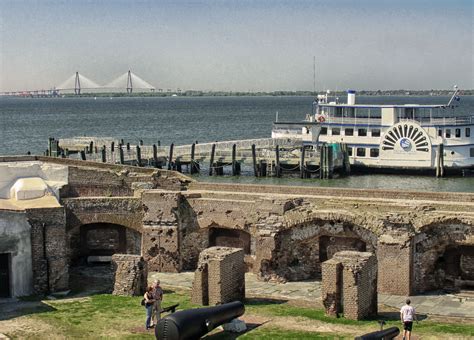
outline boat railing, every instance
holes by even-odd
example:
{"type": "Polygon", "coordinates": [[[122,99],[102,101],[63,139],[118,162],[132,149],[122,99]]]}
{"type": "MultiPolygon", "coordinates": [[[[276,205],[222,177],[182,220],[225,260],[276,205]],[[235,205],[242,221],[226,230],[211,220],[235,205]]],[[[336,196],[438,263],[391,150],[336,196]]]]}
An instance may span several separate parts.
{"type": "Polygon", "coordinates": [[[355,117],[339,117],[329,116],[325,118],[325,122],[329,124],[351,125],[380,125],[381,123],[381,118],[377,118],[355,117]]]}
{"type": "Polygon", "coordinates": [[[457,117],[430,117],[410,119],[400,119],[399,121],[403,122],[404,121],[416,121],[422,124],[436,125],[440,126],[447,125],[459,125],[474,124],[474,116],[459,116],[457,117]]]}

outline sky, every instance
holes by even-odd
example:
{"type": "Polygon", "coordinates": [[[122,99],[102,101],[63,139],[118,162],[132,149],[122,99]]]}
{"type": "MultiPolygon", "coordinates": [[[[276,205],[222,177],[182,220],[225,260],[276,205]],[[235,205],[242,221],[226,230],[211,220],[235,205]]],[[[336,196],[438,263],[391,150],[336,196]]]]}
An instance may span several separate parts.
{"type": "Polygon", "coordinates": [[[98,0],[94,1],[0,0],[0,91],[49,89],[62,83],[76,72],[104,86],[129,70],[157,88],[168,89],[230,91],[285,91],[313,90],[314,78],[317,90],[369,89],[449,89],[455,84],[464,89],[474,89],[474,63],[473,0],[409,0],[258,1],[140,1],[98,0]],[[315,61],[316,77],[313,72],[313,57],[315,61]]]}

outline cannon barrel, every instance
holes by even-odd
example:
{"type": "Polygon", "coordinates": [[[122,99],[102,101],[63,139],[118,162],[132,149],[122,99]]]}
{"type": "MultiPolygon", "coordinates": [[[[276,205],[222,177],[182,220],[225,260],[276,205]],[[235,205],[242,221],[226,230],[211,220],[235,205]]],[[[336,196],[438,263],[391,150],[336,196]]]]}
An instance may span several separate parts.
{"type": "Polygon", "coordinates": [[[369,333],[356,337],[355,336],[355,340],[389,340],[394,338],[398,335],[399,335],[400,331],[398,327],[391,327],[384,330],[377,331],[369,333]]]}
{"type": "Polygon", "coordinates": [[[212,307],[191,309],[175,312],[159,320],[158,324],[155,328],[155,335],[157,340],[175,340],[194,339],[199,338],[220,325],[227,323],[236,318],[244,314],[245,308],[242,302],[237,301],[212,307]]]}

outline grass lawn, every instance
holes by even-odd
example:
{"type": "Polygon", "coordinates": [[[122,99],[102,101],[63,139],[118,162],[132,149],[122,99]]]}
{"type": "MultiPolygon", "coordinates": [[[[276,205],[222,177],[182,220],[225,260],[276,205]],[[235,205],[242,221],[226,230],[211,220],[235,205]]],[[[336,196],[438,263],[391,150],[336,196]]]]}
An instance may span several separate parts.
{"type": "MultiPolygon", "coordinates": [[[[23,324],[30,325],[31,330],[21,327],[7,331],[7,335],[13,338],[46,339],[65,338],[93,338],[154,339],[153,331],[144,331],[145,310],[140,304],[141,297],[125,297],[102,294],[83,298],[43,301],[45,308],[32,311],[27,315],[12,320],[21,319],[23,324]]],[[[377,320],[358,321],[330,318],[325,316],[322,310],[296,306],[287,302],[267,300],[249,299],[246,303],[245,318],[255,318],[255,324],[263,324],[240,336],[239,339],[308,339],[348,338],[378,329],[377,320]]],[[[455,324],[435,322],[426,320],[414,325],[414,335],[439,336],[445,338],[474,336],[474,324],[455,324]]],[[[186,309],[194,307],[200,307],[190,303],[188,291],[165,291],[164,306],[180,303],[179,309],[186,309]]],[[[229,335],[218,331],[205,338],[210,339],[228,339],[229,335]]],[[[398,321],[386,319],[386,327],[393,326],[401,327],[398,321]]]]}

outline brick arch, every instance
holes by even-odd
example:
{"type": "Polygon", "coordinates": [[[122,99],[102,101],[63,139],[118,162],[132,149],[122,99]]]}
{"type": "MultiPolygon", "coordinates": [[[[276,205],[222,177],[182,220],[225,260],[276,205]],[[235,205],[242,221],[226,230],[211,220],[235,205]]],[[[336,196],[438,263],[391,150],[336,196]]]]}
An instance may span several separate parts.
{"type": "Polygon", "coordinates": [[[432,221],[418,228],[413,240],[414,244],[414,287],[417,292],[421,292],[444,288],[453,289],[464,280],[470,280],[474,279],[474,266],[470,265],[474,262],[474,221],[463,218],[444,218],[432,221]]]}
{"type": "Polygon", "coordinates": [[[99,256],[108,258],[110,256],[117,253],[124,254],[130,254],[141,255],[141,244],[142,234],[135,229],[129,228],[123,225],[113,223],[101,222],[84,224],[71,230],[68,234],[69,253],[71,264],[85,263],[90,256],[99,256]]]}
{"type": "MultiPolygon", "coordinates": [[[[345,215],[323,214],[317,216],[313,216],[305,221],[293,224],[275,233],[272,245],[271,259],[267,250],[267,259],[262,256],[257,256],[257,261],[260,261],[260,275],[281,278],[292,281],[314,278],[320,278],[322,262],[332,257],[335,252],[343,250],[369,251],[375,253],[377,245],[378,235],[369,228],[365,226],[352,216],[345,215]]],[[[262,244],[256,246],[258,251],[262,244]]]]}

